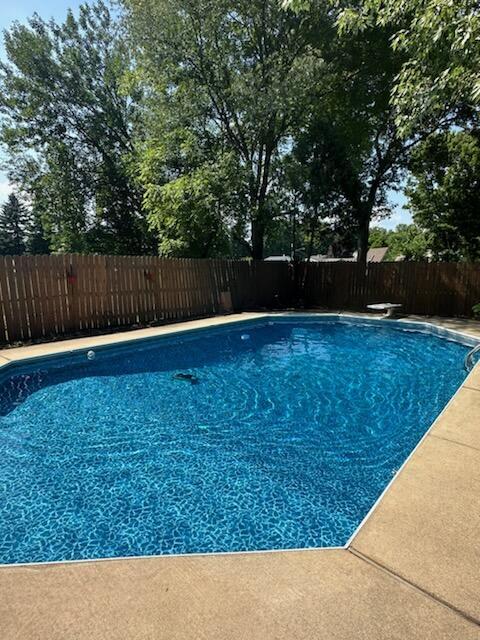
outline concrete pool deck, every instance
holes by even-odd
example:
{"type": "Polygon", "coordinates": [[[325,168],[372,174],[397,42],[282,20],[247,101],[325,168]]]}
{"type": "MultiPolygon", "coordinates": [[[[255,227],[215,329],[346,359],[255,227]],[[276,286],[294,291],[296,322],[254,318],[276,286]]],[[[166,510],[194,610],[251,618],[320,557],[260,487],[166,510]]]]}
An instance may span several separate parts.
{"type": "MultiPolygon", "coordinates": [[[[291,551],[141,558],[0,567],[0,639],[11,640],[131,640],[296,640],[365,638],[369,640],[480,639],[480,365],[474,369],[394,479],[346,548],[291,551]]],[[[216,318],[130,332],[16,348],[0,351],[0,366],[37,357],[199,328],[264,317],[269,314],[258,313],[216,318]]],[[[480,338],[480,323],[473,321],[409,318],[428,322],[480,338]]]]}

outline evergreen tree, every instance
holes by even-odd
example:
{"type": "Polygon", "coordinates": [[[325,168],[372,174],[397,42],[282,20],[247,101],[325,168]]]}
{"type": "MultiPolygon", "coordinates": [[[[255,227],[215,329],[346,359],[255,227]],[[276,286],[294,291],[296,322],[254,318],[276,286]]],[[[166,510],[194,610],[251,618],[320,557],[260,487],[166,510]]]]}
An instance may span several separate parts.
{"type": "Polygon", "coordinates": [[[15,195],[11,193],[6,201],[1,208],[0,217],[0,253],[3,255],[22,255],[25,251],[25,229],[27,221],[27,217],[26,210],[15,195]]]}
{"type": "Polygon", "coordinates": [[[32,255],[43,255],[50,254],[50,247],[47,234],[41,216],[34,210],[32,214],[30,223],[26,231],[26,253],[32,255]]]}

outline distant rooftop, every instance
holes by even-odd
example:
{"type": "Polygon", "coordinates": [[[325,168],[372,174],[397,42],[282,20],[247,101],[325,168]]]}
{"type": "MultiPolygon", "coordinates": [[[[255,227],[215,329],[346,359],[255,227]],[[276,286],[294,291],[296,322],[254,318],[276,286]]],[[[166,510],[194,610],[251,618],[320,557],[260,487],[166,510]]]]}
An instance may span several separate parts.
{"type": "MultiPolygon", "coordinates": [[[[357,254],[355,251],[354,254],[351,256],[339,258],[332,257],[331,255],[321,255],[323,254],[312,255],[310,259],[311,262],[355,262],[357,258],[357,254]]],[[[367,255],[367,262],[375,263],[383,261],[388,250],[388,247],[381,247],[379,248],[373,248],[368,250],[367,255]]]]}
{"type": "Polygon", "coordinates": [[[385,256],[388,250],[388,247],[381,247],[377,248],[372,248],[368,250],[367,255],[367,262],[382,262],[385,258],[385,256]]]}

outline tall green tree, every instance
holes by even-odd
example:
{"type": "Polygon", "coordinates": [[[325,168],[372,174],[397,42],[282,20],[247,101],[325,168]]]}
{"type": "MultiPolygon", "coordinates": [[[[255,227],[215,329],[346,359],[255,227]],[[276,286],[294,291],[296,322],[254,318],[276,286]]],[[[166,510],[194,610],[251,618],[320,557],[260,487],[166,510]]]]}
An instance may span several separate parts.
{"type": "Polygon", "coordinates": [[[31,217],[29,225],[26,231],[26,238],[25,242],[26,246],[26,253],[30,255],[45,255],[51,253],[46,231],[43,224],[41,216],[34,209],[31,214],[31,217]]]}
{"type": "Polygon", "coordinates": [[[8,152],[7,168],[12,179],[43,214],[43,224],[54,251],[94,251],[132,253],[150,251],[153,246],[142,209],[142,195],[132,175],[135,159],[133,131],[137,116],[139,95],[124,92],[123,80],[132,70],[132,57],[117,22],[100,0],[92,5],[82,4],[76,17],[70,11],[63,25],[45,21],[36,14],[24,25],[15,23],[5,35],[6,62],[0,64],[0,113],[2,117],[0,136],[8,152]]]}
{"type": "Polygon", "coordinates": [[[338,207],[339,202],[337,150],[337,144],[333,137],[333,129],[322,120],[313,116],[298,133],[293,142],[292,150],[284,163],[284,187],[295,195],[292,204],[292,210],[298,210],[300,227],[304,236],[304,252],[308,260],[319,245],[326,245],[319,237],[319,234],[329,235],[331,224],[322,222],[327,218],[331,221],[342,216],[338,207]]]}
{"type": "Polygon", "coordinates": [[[394,260],[399,257],[409,261],[425,261],[431,254],[431,236],[429,232],[423,229],[418,224],[399,224],[394,230],[390,230],[380,227],[373,227],[370,232],[369,244],[371,248],[382,247],[389,247],[384,260],[394,260]]]}
{"type": "MultiPolygon", "coordinates": [[[[349,41],[355,42],[359,38],[368,43],[369,34],[387,34],[389,52],[385,50],[385,60],[394,60],[397,67],[395,75],[383,77],[382,90],[386,114],[389,108],[389,131],[394,134],[392,153],[388,151],[375,170],[364,174],[362,184],[374,195],[376,184],[380,185],[380,197],[389,183],[395,186],[396,178],[391,172],[398,163],[395,158],[399,152],[402,164],[408,159],[408,152],[432,133],[446,131],[453,125],[466,131],[477,129],[480,97],[480,83],[478,71],[480,67],[480,16],[477,3],[472,0],[408,0],[401,2],[394,0],[364,0],[357,2],[331,0],[331,6],[335,8],[338,33],[349,41]],[[391,179],[384,180],[382,176],[384,167],[390,175],[391,179]]],[[[359,259],[363,259],[368,233],[368,202],[372,200],[368,196],[362,199],[365,206],[365,214],[357,215],[359,226],[359,259]]],[[[284,0],[283,6],[307,15],[316,9],[317,0],[284,0]]],[[[378,70],[381,74],[382,64],[379,60],[378,70]]],[[[369,46],[373,54],[377,48],[369,46]]],[[[348,158],[356,157],[349,153],[348,158]]],[[[467,227],[470,221],[464,220],[467,227]]]]}
{"type": "Polygon", "coordinates": [[[0,253],[3,255],[22,255],[25,251],[26,228],[28,223],[26,210],[19,201],[15,194],[11,193],[6,201],[2,206],[0,212],[0,253]]]}
{"type": "Polygon", "coordinates": [[[379,248],[388,246],[388,243],[392,233],[393,232],[383,227],[373,226],[375,227],[371,227],[369,235],[369,248],[379,248]]]}
{"type": "Polygon", "coordinates": [[[392,96],[392,102],[397,110],[397,123],[405,135],[411,135],[417,128],[434,119],[457,116],[462,120],[473,112],[477,112],[480,104],[480,14],[477,0],[408,0],[401,2],[397,0],[365,0],[355,5],[344,7],[339,19],[340,29],[353,33],[374,26],[382,28],[386,27],[392,30],[391,47],[405,58],[398,76],[392,96]]]}
{"type": "Polygon", "coordinates": [[[409,200],[409,207],[417,223],[428,231],[431,237],[432,249],[436,258],[446,260],[480,260],[480,135],[476,132],[450,131],[433,135],[426,140],[414,153],[411,164],[412,177],[409,181],[406,192],[409,200]]]}
{"type": "Polygon", "coordinates": [[[332,75],[332,89],[325,99],[317,101],[304,135],[308,136],[317,150],[317,162],[326,166],[324,174],[328,176],[332,214],[343,219],[344,226],[356,228],[358,261],[365,264],[368,247],[369,229],[372,218],[388,211],[387,190],[396,185],[405,167],[411,146],[415,144],[416,140],[405,141],[399,133],[395,120],[395,113],[390,103],[391,92],[402,61],[390,48],[388,31],[379,27],[363,30],[361,35],[346,37],[339,35],[333,40],[330,54],[335,71],[332,75]]]}
{"type": "Polygon", "coordinates": [[[399,256],[408,261],[425,261],[432,256],[432,241],[431,234],[426,230],[416,224],[399,224],[391,233],[387,244],[389,249],[386,255],[386,260],[393,260],[399,256]]]}
{"type": "MultiPolygon", "coordinates": [[[[255,259],[263,256],[265,235],[275,213],[272,195],[275,165],[286,151],[289,141],[301,122],[311,94],[317,91],[316,84],[324,69],[324,62],[318,50],[312,46],[312,30],[322,28],[327,17],[325,11],[316,11],[308,23],[294,13],[283,11],[276,0],[125,0],[132,39],[141,67],[141,78],[153,95],[148,137],[156,143],[162,141],[179,146],[184,153],[166,163],[163,172],[141,171],[149,179],[144,185],[147,192],[146,204],[152,222],[164,235],[165,225],[161,199],[150,198],[147,194],[164,190],[166,182],[177,181],[176,200],[182,200],[184,191],[193,192],[199,176],[205,176],[204,166],[224,171],[223,186],[225,196],[232,204],[229,226],[240,234],[246,234],[242,241],[255,259]],[[177,140],[189,139],[186,151],[177,140]]],[[[146,141],[146,148],[151,151],[152,145],[146,141]]],[[[218,187],[208,181],[217,193],[218,187]]],[[[145,161],[152,159],[147,152],[145,161]]]]}

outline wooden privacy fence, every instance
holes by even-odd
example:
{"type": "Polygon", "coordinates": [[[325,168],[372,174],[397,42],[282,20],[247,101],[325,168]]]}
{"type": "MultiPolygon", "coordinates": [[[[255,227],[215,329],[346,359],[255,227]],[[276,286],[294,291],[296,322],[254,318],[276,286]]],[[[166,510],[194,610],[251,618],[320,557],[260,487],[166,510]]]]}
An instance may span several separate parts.
{"type": "Polygon", "coordinates": [[[84,331],[101,330],[129,325],[158,323],[216,314],[222,311],[261,308],[274,308],[289,303],[293,292],[293,279],[288,264],[254,261],[168,259],[147,256],[141,257],[61,255],[57,256],[42,256],[0,257],[0,344],[84,331]]]}
{"type": "Polygon", "coordinates": [[[319,306],[331,309],[364,310],[369,303],[390,301],[402,303],[405,313],[451,316],[472,316],[472,306],[480,301],[480,264],[450,263],[370,263],[366,270],[354,262],[298,264],[294,278],[292,266],[281,262],[176,259],[142,257],[60,255],[45,256],[0,257],[0,343],[3,344],[80,332],[100,331],[139,324],[152,324],[217,314],[222,311],[285,307],[291,305],[296,298],[303,297],[307,307],[319,306]]]}
{"type": "Polygon", "coordinates": [[[388,263],[369,263],[366,269],[350,261],[336,263],[312,263],[306,266],[304,297],[307,306],[320,306],[332,309],[359,310],[365,311],[367,304],[378,302],[394,302],[403,304],[402,311],[411,314],[450,316],[472,316],[472,306],[480,301],[480,263],[473,264],[461,263],[430,263],[410,262],[388,263]]]}

